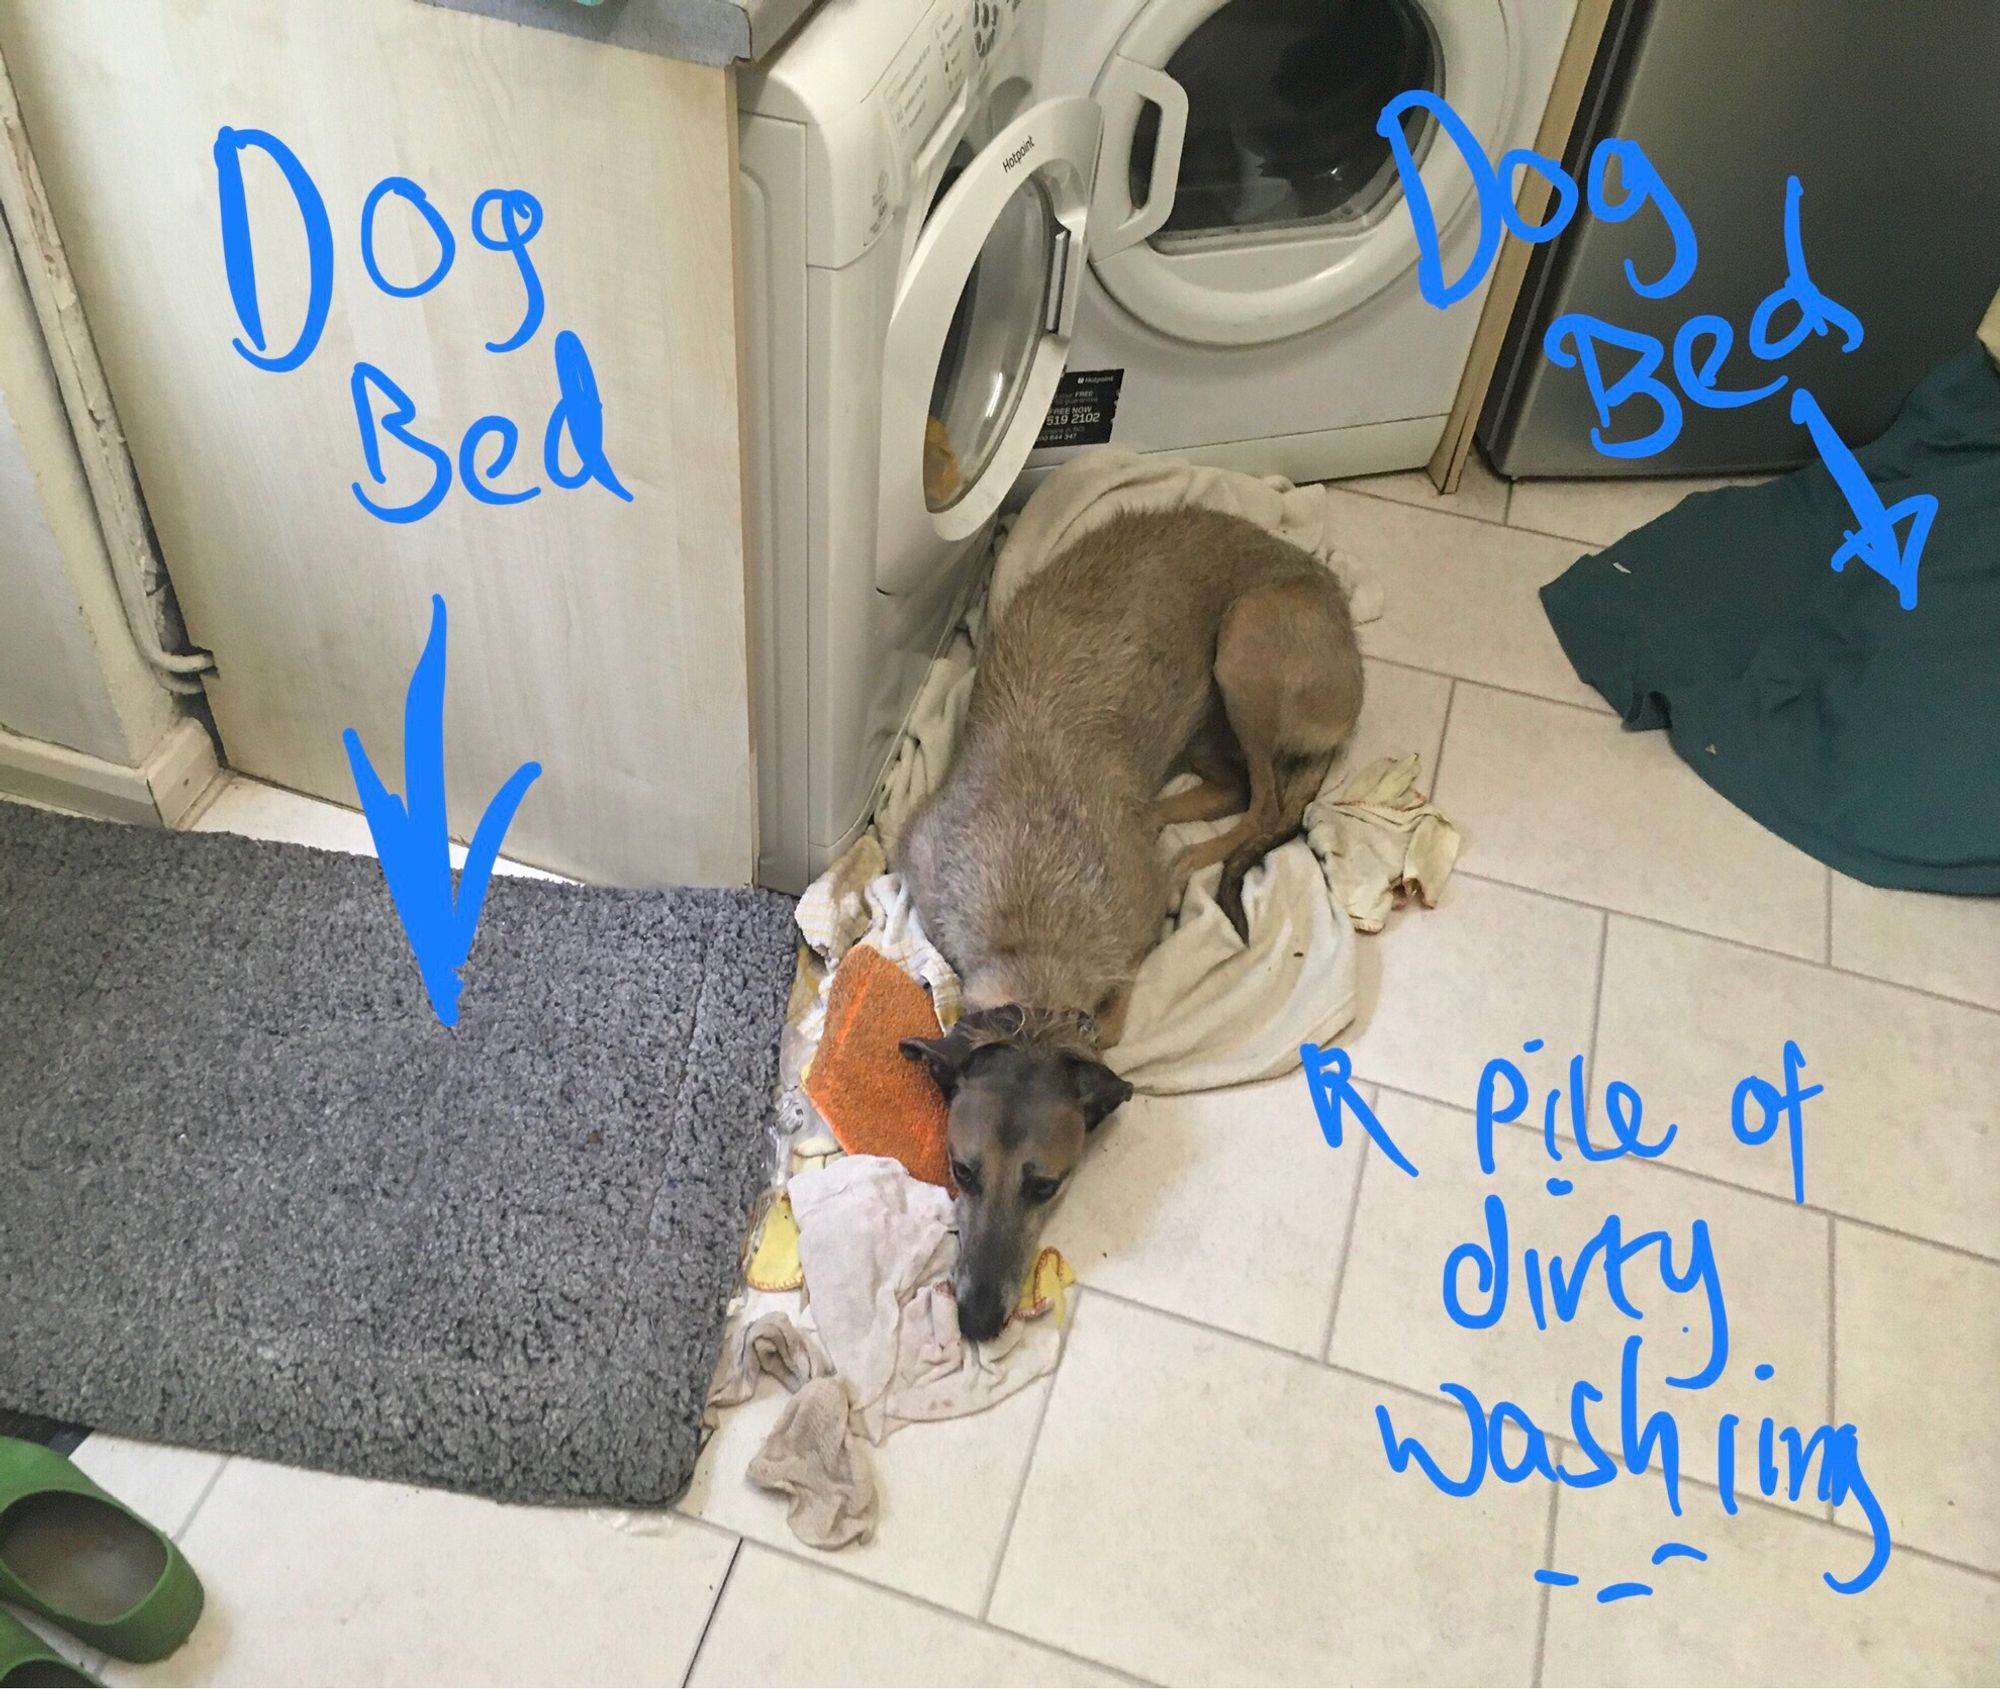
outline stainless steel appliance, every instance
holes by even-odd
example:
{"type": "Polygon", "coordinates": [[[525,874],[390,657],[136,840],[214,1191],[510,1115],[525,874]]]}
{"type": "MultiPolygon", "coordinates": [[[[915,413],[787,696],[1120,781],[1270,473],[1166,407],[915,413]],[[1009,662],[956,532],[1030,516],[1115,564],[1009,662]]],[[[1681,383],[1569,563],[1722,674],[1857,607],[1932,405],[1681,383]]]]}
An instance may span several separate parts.
{"type": "MultiPolygon", "coordinates": [[[[2000,283],[2000,199],[1990,184],[2000,149],[2000,5],[1991,0],[1617,0],[1565,165],[1580,182],[1597,140],[1614,135],[1638,142],[1690,216],[1700,246],[1695,276],[1669,300],[1642,299],[1628,285],[1625,260],[1645,279],[1666,271],[1671,239],[1655,215],[1609,224],[1580,211],[1564,235],[1537,250],[1477,436],[1506,477],[1717,474],[1791,468],[1816,456],[1805,429],[1789,420],[1790,387],[1805,385],[1850,447],[1879,435],[1915,383],[1939,360],[1967,344],[2000,283]],[[1669,350],[1658,374],[1671,383],[1673,333],[1696,312],[1723,316],[1736,331],[1720,384],[1754,389],[1785,373],[1791,384],[1761,402],[1721,411],[1686,403],[1680,436],[1657,455],[1638,460],[1600,455],[1589,438],[1598,416],[1582,371],[1551,364],[1543,349],[1549,323],[1574,311],[1652,336],[1669,350]],[[1865,333],[1859,348],[1844,354],[1839,334],[1815,338],[1775,363],[1755,359],[1745,341],[1754,310],[1785,279],[1784,210],[1789,175],[1802,179],[1801,246],[1814,284],[1861,318],[1865,333]]],[[[1615,440],[1648,434],[1660,413],[1636,400],[1606,433],[1615,440]]],[[[1795,318],[1788,308],[1775,319],[1778,334],[1795,318]]]]}

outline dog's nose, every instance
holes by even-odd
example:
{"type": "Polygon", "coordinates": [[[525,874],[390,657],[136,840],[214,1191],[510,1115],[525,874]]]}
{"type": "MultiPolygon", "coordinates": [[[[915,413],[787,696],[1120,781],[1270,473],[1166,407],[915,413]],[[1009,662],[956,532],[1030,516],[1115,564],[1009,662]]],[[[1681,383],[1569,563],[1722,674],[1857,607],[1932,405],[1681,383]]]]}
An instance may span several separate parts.
{"type": "Polygon", "coordinates": [[[970,1341],[983,1342],[996,1337],[1005,1325],[1006,1311],[1004,1299],[996,1287],[986,1286],[961,1292],[958,1305],[961,1336],[970,1341]]]}

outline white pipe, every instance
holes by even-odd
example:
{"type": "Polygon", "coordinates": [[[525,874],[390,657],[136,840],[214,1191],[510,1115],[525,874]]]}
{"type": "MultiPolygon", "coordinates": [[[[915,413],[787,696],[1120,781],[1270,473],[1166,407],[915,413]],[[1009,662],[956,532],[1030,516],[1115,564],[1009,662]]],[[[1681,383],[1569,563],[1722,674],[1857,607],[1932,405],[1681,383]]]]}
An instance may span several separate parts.
{"type": "Polygon", "coordinates": [[[176,653],[165,650],[147,583],[165,576],[153,547],[142,494],[21,117],[4,55],[0,55],[0,213],[18,253],[91,493],[127,623],[140,654],[172,691],[200,693],[199,674],[214,670],[214,659],[206,652],[176,653]]]}

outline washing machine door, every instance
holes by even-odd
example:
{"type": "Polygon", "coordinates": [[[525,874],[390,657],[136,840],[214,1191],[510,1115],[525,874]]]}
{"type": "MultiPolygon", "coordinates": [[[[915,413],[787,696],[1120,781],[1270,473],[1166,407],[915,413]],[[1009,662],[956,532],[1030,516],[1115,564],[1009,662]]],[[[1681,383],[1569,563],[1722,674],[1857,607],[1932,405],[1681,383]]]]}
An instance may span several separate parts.
{"type": "Polygon", "coordinates": [[[936,566],[940,547],[970,537],[992,517],[1031,453],[1065,363],[1084,270],[1089,217],[1102,127],[1096,102],[1081,96],[1049,100],[1019,115],[971,159],[932,210],[904,271],[885,343],[877,588],[893,595],[917,590],[936,566]]]}
{"type": "MultiPolygon", "coordinates": [[[[1092,268],[1108,292],[1141,323],[1195,344],[1238,345],[1278,340],[1334,322],[1416,267],[1418,243],[1388,143],[1375,127],[1384,104],[1417,87],[1441,94],[1488,148],[1506,122],[1521,46],[1506,0],[1152,0],[1139,8],[1104,67],[1094,91],[1106,111],[1106,139],[1093,208],[1092,268]]],[[[1425,113],[1411,110],[1403,121],[1441,231],[1468,210],[1474,182],[1458,150],[1425,113]]]]}

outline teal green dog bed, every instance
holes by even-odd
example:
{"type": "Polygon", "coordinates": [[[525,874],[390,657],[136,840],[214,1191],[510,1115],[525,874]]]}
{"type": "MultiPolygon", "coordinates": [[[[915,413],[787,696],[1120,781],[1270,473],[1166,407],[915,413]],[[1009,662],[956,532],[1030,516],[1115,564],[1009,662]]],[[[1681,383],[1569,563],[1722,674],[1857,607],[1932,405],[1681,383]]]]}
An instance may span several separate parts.
{"type": "Polygon", "coordinates": [[[1773,831],[1844,873],[1879,886],[1956,893],[2000,893],[2000,373],[1976,345],[1940,367],[1917,388],[1888,432],[1856,456],[1888,505],[1915,491],[1935,494],[1940,508],[1919,565],[1917,606],[1905,612],[1891,584],[1856,561],[1836,574],[1829,561],[1856,520],[1830,473],[1819,463],[1767,484],[1698,495],[1599,554],[1582,559],[1541,593],[1547,614],[1576,671],[1636,728],[1666,728],[1677,751],[1717,790],[1773,831]]]}

